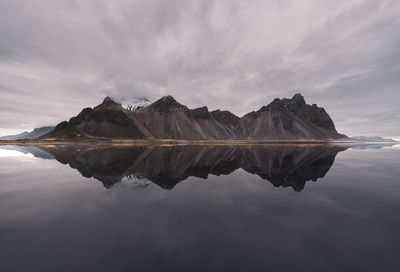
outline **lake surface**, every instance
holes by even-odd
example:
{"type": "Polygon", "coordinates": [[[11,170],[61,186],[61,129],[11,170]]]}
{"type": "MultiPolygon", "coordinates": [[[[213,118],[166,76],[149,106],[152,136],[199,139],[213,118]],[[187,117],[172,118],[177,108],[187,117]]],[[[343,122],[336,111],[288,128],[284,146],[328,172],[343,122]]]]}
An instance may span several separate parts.
{"type": "Polygon", "coordinates": [[[224,146],[126,147],[88,147],[82,146],[42,147],[0,146],[0,271],[291,271],[400,271],[400,146],[366,146],[358,147],[315,145],[233,147],[224,146]]]}

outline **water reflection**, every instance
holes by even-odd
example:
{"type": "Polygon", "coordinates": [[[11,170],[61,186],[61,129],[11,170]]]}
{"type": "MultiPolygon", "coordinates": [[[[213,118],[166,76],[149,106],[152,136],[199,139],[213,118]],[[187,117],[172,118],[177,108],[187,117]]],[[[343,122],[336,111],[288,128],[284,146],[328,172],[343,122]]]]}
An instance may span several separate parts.
{"type": "Polygon", "coordinates": [[[400,197],[399,169],[400,153],[397,148],[367,149],[354,149],[337,146],[307,146],[231,147],[92,147],[73,146],[22,149],[36,157],[55,158],[51,160],[36,159],[31,155],[0,150],[0,271],[258,271],[399,271],[400,263],[396,253],[400,251],[399,221],[400,197]],[[308,180],[318,180],[317,184],[307,184],[301,195],[290,189],[273,189],[270,183],[300,190],[308,180]],[[82,174],[102,181],[107,186],[118,185],[107,191],[99,181],[83,182],[82,174]],[[207,178],[207,182],[200,182],[198,177],[207,178]]]}
{"type": "MultiPolygon", "coordinates": [[[[324,177],[334,163],[335,157],[338,153],[348,148],[344,146],[330,145],[309,145],[305,146],[287,145],[273,145],[269,146],[180,146],[158,147],[117,147],[105,146],[99,147],[85,146],[41,147],[42,150],[47,152],[45,158],[53,157],[60,162],[78,170],[83,176],[88,178],[93,177],[102,182],[106,189],[123,180],[129,180],[139,187],[145,187],[151,182],[165,189],[170,190],[177,184],[191,176],[200,178],[207,179],[209,174],[216,175],[227,175],[240,168],[246,171],[272,183],[276,187],[290,187],[299,192],[303,189],[307,181],[315,181],[324,177]]],[[[39,156],[44,154],[36,152],[39,156]]]]}

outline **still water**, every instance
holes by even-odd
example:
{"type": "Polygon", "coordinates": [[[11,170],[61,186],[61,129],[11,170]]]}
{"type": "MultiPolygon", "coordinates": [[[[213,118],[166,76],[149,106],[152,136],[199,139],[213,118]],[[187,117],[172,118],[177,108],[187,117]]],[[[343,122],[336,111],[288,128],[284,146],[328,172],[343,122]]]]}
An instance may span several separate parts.
{"type": "Polygon", "coordinates": [[[232,147],[223,146],[127,147],[87,147],[83,146],[41,147],[0,146],[0,271],[240,271],[400,271],[400,149],[396,146],[367,146],[359,147],[314,145],[232,147]]]}

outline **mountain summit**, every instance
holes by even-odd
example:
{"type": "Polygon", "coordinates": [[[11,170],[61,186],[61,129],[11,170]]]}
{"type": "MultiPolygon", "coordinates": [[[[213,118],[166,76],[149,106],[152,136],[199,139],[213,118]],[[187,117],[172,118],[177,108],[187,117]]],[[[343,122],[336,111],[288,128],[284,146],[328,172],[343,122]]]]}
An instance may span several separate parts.
{"type": "Polygon", "coordinates": [[[245,138],[263,138],[264,134],[272,138],[285,139],[291,139],[302,138],[309,139],[338,138],[343,137],[336,130],[333,121],[323,108],[319,107],[315,104],[311,105],[306,104],[304,97],[300,94],[296,94],[290,99],[286,98],[282,99],[276,98],[269,104],[261,108],[257,111],[249,113],[242,117],[244,128],[245,138]]]}
{"type": "Polygon", "coordinates": [[[123,107],[123,103],[111,97],[106,97],[101,104],[93,108],[85,108],[75,117],[58,125],[53,132],[47,134],[41,138],[60,139],[98,137],[109,137],[143,139],[172,139],[195,140],[262,139],[279,139],[283,140],[312,139],[325,140],[345,138],[346,136],[338,133],[331,118],[325,110],[315,104],[309,105],[301,94],[296,94],[291,98],[275,99],[270,103],[253,112],[248,113],[241,118],[228,111],[215,110],[210,112],[206,106],[194,109],[190,109],[177,101],[171,96],[165,96],[154,102],[143,107],[123,107]]]}

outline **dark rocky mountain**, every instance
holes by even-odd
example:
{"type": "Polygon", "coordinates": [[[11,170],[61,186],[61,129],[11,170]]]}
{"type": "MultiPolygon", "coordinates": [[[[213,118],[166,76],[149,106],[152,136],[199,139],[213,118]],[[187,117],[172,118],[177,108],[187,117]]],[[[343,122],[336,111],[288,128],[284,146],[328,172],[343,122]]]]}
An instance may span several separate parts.
{"type": "Polygon", "coordinates": [[[103,147],[95,148],[88,146],[78,146],[67,145],[60,147],[53,146],[39,147],[45,151],[51,154],[60,162],[78,170],[83,176],[88,178],[93,177],[103,183],[106,189],[125,179],[147,180],[165,189],[172,189],[175,185],[191,176],[206,179],[209,174],[216,175],[227,175],[240,168],[246,171],[272,183],[276,187],[290,187],[297,191],[302,191],[307,181],[315,181],[325,176],[333,164],[337,153],[346,150],[346,146],[330,145],[311,145],[307,146],[289,145],[276,145],[252,147],[240,146],[185,146],[157,147],[103,147]]]}
{"type": "Polygon", "coordinates": [[[93,108],[85,108],[76,116],[59,124],[53,131],[42,138],[59,139],[102,137],[145,139],[170,139],[199,140],[258,139],[338,139],[347,137],[336,131],[333,121],[323,108],[314,105],[308,105],[300,94],[296,94],[292,99],[277,99],[256,111],[246,114],[241,118],[228,111],[209,111],[207,107],[202,107],[194,109],[190,109],[176,101],[172,96],[166,96],[145,107],[133,111],[123,108],[120,103],[108,97],[99,105],[93,108]]]}
{"type": "Polygon", "coordinates": [[[332,138],[330,139],[344,138],[345,136],[338,133],[335,128],[333,121],[323,108],[318,107],[316,104],[308,105],[301,94],[295,94],[292,99],[276,99],[269,104],[261,108],[257,111],[249,113],[242,117],[244,136],[246,138],[262,138],[266,136],[271,138],[286,139],[296,139],[300,138],[307,139],[321,139],[332,138]]]}
{"type": "Polygon", "coordinates": [[[26,131],[16,135],[12,135],[4,136],[0,137],[0,140],[15,140],[30,139],[34,139],[41,136],[46,134],[54,130],[55,127],[53,126],[43,126],[45,127],[36,128],[30,132],[26,131]]]}

